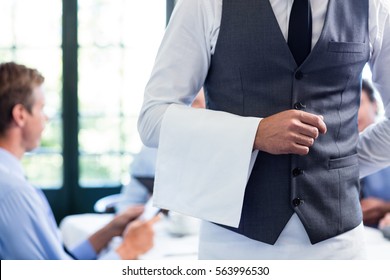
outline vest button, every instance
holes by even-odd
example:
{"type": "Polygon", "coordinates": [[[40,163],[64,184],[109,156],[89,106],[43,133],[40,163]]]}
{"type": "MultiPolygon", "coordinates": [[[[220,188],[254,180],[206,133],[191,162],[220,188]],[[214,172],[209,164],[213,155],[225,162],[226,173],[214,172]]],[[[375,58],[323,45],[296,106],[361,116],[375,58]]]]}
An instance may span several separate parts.
{"type": "Polygon", "coordinates": [[[292,174],[295,178],[296,177],[302,174],[303,174],[303,170],[299,168],[295,168],[294,170],[293,168],[292,174]]]}
{"type": "Polygon", "coordinates": [[[292,203],[294,207],[300,206],[303,202],[300,198],[296,198],[292,200],[292,203]]]}
{"type": "Polygon", "coordinates": [[[298,102],[294,104],[294,109],[299,110],[305,109],[306,107],[306,105],[301,103],[302,102],[298,102]]]}
{"type": "Polygon", "coordinates": [[[295,78],[298,80],[301,80],[303,77],[303,73],[302,72],[298,70],[295,74],[295,78]]]}

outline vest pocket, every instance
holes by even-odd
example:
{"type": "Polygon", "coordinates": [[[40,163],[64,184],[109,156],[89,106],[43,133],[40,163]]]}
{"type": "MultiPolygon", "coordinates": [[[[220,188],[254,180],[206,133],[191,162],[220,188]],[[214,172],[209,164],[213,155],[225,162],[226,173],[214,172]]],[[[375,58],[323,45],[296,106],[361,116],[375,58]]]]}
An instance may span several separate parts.
{"type": "Polygon", "coordinates": [[[365,47],[365,43],[351,42],[340,42],[330,41],[328,45],[328,50],[329,52],[346,53],[360,53],[364,52],[365,47]]]}
{"type": "Polygon", "coordinates": [[[332,169],[337,169],[355,165],[359,164],[358,163],[358,156],[357,154],[353,154],[353,155],[348,156],[329,160],[328,165],[329,170],[332,169]]]}

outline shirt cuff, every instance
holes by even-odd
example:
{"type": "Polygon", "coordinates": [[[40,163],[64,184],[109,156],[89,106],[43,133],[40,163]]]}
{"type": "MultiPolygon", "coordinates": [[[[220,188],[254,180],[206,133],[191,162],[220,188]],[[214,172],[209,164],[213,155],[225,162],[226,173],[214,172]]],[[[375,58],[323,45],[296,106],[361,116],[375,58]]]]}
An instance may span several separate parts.
{"type": "Polygon", "coordinates": [[[72,249],[70,250],[72,254],[76,259],[83,260],[92,260],[97,258],[97,255],[94,249],[88,240],[86,240],[84,241],[72,249]]]}
{"type": "Polygon", "coordinates": [[[120,256],[118,254],[115,250],[112,249],[108,251],[99,255],[98,259],[101,260],[121,260],[120,256]]]}

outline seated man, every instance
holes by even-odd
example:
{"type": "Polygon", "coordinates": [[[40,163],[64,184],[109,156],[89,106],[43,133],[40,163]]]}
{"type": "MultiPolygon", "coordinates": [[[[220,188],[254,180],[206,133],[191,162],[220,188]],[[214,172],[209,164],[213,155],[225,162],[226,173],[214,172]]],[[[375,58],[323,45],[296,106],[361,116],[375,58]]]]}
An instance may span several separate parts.
{"type": "Polygon", "coordinates": [[[63,247],[59,232],[49,205],[41,190],[32,187],[26,179],[20,162],[25,152],[30,151],[38,146],[47,118],[43,110],[45,101],[42,86],[44,78],[37,70],[13,63],[2,63],[0,67],[0,214],[0,259],[95,259],[99,253],[109,242],[113,237],[123,235],[123,242],[114,250],[99,258],[134,259],[152,247],[153,237],[152,223],[159,218],[148,221],[135,221],[129,224],[131,220],[135,219],[142,211],[143,207],[136,207],[124,212],[115,218],[107,225],[95,233],[78,246],[67,252],[63,247]]]}
{"type": "MultiPolygon", "coordinates": [[[[390,212],[390,167],[389,167],[366,177],[361,181],[362,189],[362,195],[361,204],[363,212],[363,220],[365,225],[372,226],[377,226],[380,219],[388,212],[390,212]]],[[[377,102],[374,95],[374,89],[367,81],[363,81],[361,100],[358,116],[358,126],[360,132],[370,125],[374,123],[377,115],[378,109],[377,102]]]]}

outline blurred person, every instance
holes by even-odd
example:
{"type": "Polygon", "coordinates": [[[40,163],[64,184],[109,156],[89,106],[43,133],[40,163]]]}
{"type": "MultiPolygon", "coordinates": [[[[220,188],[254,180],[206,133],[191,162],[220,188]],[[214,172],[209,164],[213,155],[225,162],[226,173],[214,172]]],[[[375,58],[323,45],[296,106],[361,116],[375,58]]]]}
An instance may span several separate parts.
{"type": "MultiPolygon", "coordinates": [[[[390,212],[390,166],[366,177],[361,180],[361,193],[362,197],[360,201],[363,214],[363,221],[366,226],[377,226],[380,219],[384,217],[387,212],[390,212]]],[[[378,104],[374,94],[374,89],[367,80],[363,80],[362,87],[362,91],[360,105],[358,113],[358,127],[360,132],[361,132],[376,121],[378,114],[378,104]]]]}
{"type": "Polygon", "coordinates": [[[101,255],[99,259],[135,259],[141,254],[149,250],[153,244],[153,234],[152,225],[158,218],[148,221],[133,221],[143,210],[142,206],[130,208],[122,213],[79,245],[69,250],[64,248],[52,211],[42,191],[33,187],[27,180],[20,162],[25,152],[30,151],[39,146],[42,132],[48,119],[44,112],[45,99],[42,86],[45,78],[36,70],[12,62],[0,64],[0,224],[0,259],[96,259],[98,255],[108,244],[114,236],[123,236],[123,241],[116,249],[101,255]]]}

